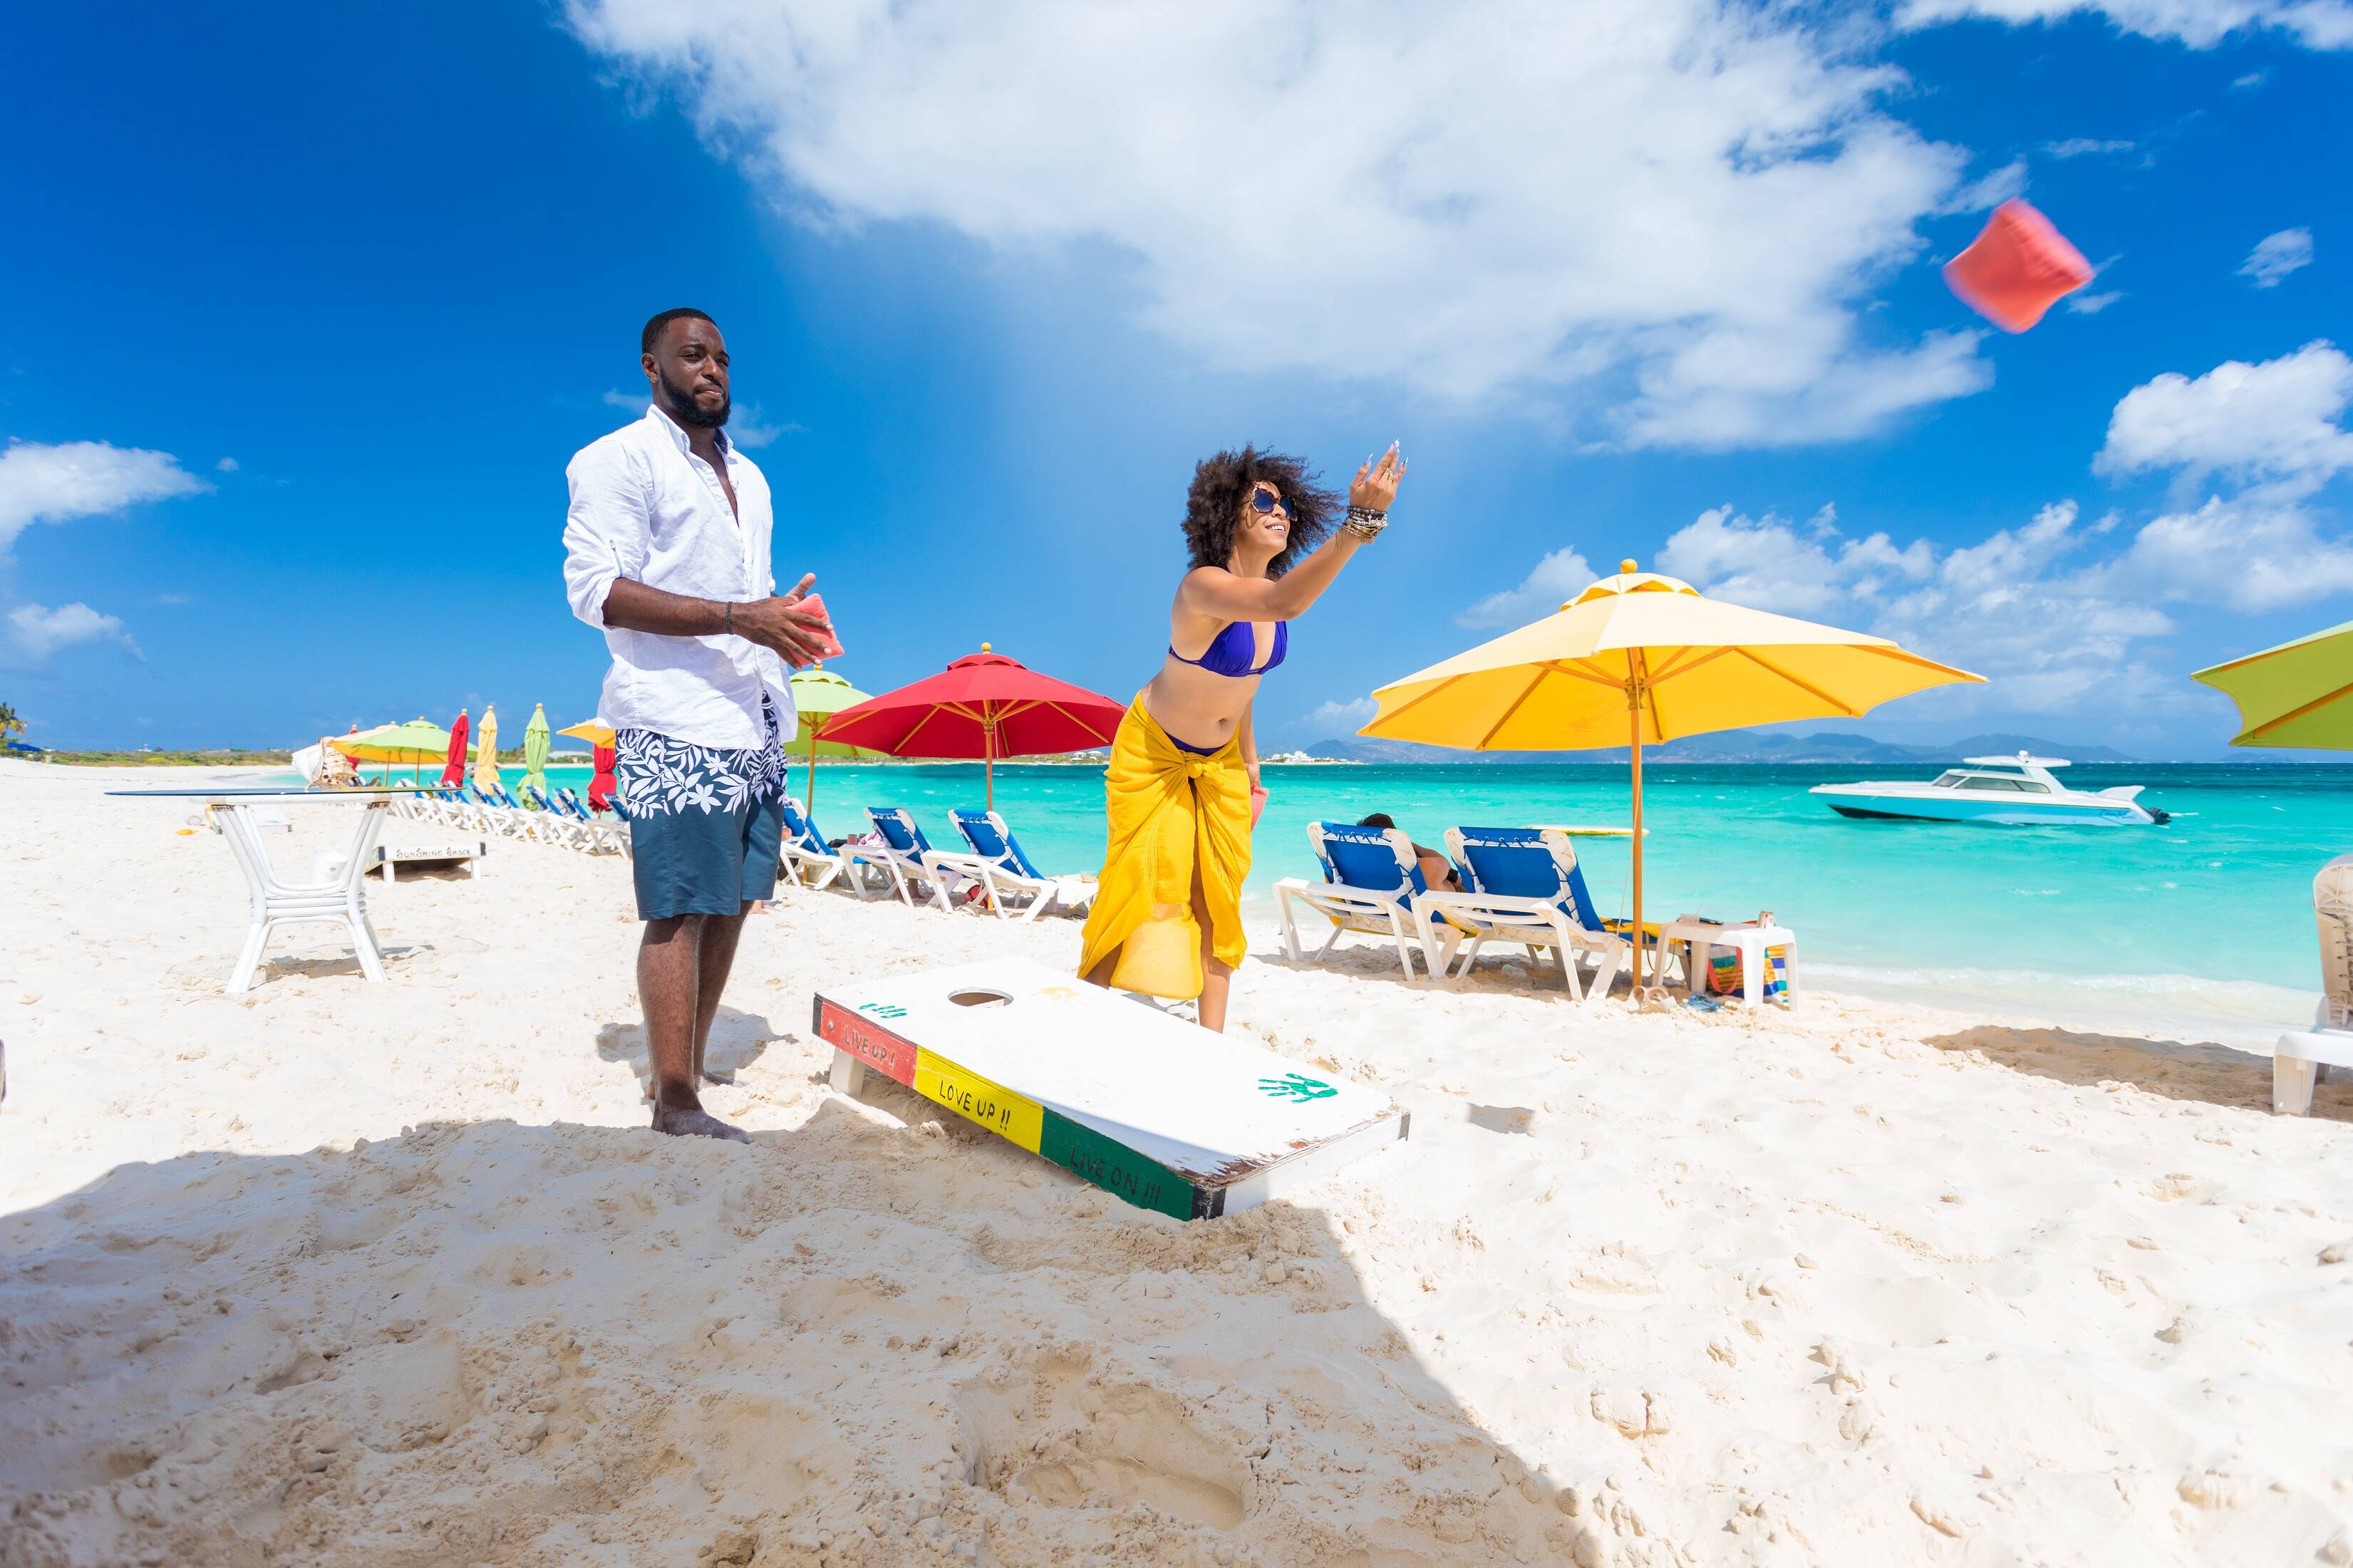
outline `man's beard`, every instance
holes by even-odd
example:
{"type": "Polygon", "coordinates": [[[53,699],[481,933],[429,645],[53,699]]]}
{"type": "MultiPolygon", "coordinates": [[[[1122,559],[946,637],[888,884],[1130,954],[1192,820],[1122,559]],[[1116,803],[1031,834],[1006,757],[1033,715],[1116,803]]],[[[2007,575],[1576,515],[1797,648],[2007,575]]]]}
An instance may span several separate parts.
{"type": "Polygon", "coordinates": [[[715,412],[705,413],[700,408],[692,390],[681,387],[670,378],[665,369],[658,366],[657,373],[661,398],[666,412],[683,425],[716,429],[725,426],[732,411],[732,395],[728,395],[715,412]]]}

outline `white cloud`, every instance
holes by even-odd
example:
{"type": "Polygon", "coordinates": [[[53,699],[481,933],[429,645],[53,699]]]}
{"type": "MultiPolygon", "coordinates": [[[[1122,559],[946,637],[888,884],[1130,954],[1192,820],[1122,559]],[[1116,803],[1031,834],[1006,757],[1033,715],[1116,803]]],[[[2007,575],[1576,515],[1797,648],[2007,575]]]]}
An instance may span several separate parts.
{"type": "Polygon", "coordinates": [[[1327,700],[1297,721],[1292,728],[1305,731],[1313,731],[1319,738],[1351,733],[1372,718],[1377,708],[1377,702],[1369,697],[1345,701],[1327,700]]]}
{"type": "Polygon", "coordinates": [[[2260,69],[2243,74],[2234,79],[2231,84],[2232,89],[2244,90],[2261,87],[2268,79],[2268,69],[2260,69]]]}
{"type": "Polygon", "coordinates": [[[2123,298],[2121,291],[2110,290],[2098,293],[2084,293],[2080,291],[2068,295],[2064,301],[2065,307],[2075,313],[2098,314],[2123,298]]]}
{"type": "Polygon", "coordinates": [[[51,445],[13,441],[0,451],[0,552],[5,552],[26,527],[36,521],[57,521],[112,512],[140,502],[200,492],[211,487],[181,468],[172,454],[86,441],[51,445]]]}
{"type": "Polygon", "coordinates": [[[2309,229],[2300,227],[2274,233],[2257,243],[2236,274],[2251,278],[2256,289],[2275,288],[2285,277],[2310,264],[2314,258],[2314,247],[2309,229]]]}
{"type": "Polygon", "coordinates": [[[2177,373],[2163,374],[2128,392],[2113,411],[2105,445],[2094,462],[2094,470],[2118,476],[2153,469],[2179,468],[2189,483],[2212,471],[2281,485],[2291,493],[2306,493],[2337,472],[2353,468],[2353,437],[2337,423],[2353,395],[2353,360],[2327,342],[2318,340],[2288,355],[2254,364],[2232,360],[2194,379],[2177,373]]]}
{"type": "Polygon", "coordinates": [[[2075,15],[2098,14],[2118,29],[2155,38],[2174,39],[2196,48],[2210,48],[2235,32],[2262,29],[2284,30],[2309,47],[2327,49],[2353,47],[2353,6],[2341,0],[1908,0],[1896,13],[1899,26],[1915,28],[1973,16],[2016,24],[2057,21],[2075,15]]]}
{"type": "Polygon", "coordinates": [[[1247,6],[1155,0],[1107,8],[1081,0],[1015,0],[983,7],[934,0],[846,6],[830,0],[567,0],[574,30],[636,79],[675,88],[710,142],[744,163],[792,216],[819,228],[881,223],[939,227],[1014,258],[1113,258],[1143,324],[1215,367],[1398,380],[1440,397],[1561,403],[1577,426],[1633,444],[1720,446],[1844,439],[1989,382],[1974,333],[1907,343],[1865,334],[1858,308],[1886,274],[1921,251],[1917,225],[1954,195],[1967,155],[1925,140],[1885,110],[1902,75],[1852,52],[1862,31],[1807,26],[1803,10],[1709,0],[1598,0],[1560,7],[1483,0],[1440,7],[1379,0],[1343,12],[1297,0],[1247,6]]]}
{"type": "Polygon", "coordinates": [[[2144,526],[2124,555],[2106,570],[2108,577],[2123,589],[2152,599],[2217,604],[2239,613],[2261,613],[2306,605],[2353,590],[2353,543],[2326,536],[2312,511],[2269,490],[2259,489],[2233,498],[2211,497],[2196,510],[2168,512],[2144,526]]]}
{"type": "Polygon", "coordinates": [[[1516,626],[1549,615],[1596,580],[1598,574],[1574,547],[1565,547],[1545,555],[1517,587],[1486,596],[1455,617],[1459,626],[1471,628],[1516,626]]]}
{"type": "Polygon", "coordinates": [[[601,402],[607,405],[628,411],[639,416],[645,415],[650,405],[650,396],[643,393],[633,393],[617,390],[608,390],[601,395],[601,402]]]}
{"type": "Polygon", "coordinates": [[[1770,514],[1759,521],[1737,515],[1729,505],[1709,510],[1670,538],[1658,557],[1661,569],[1717,596],[1779,613],[1805,616],[1825,612],[1847,597],[1875,597],[1894,587],[1926,577],[1935,565],[1931,547],[1923,540],[1899,550],[1883,531],[1858,539],[1842,537],[1837,531],[1835,509],[1826,507],[1803,529],[1770,514]]]}
{"type": "Polygon", "coordinates": [[[2050,157],[2063,160],[2084,156],[2114,153],[2133,151],[2137,143],[2128,140],[2079,138],[2070,138],[2043,144],[2043,150],[2050,157]]]}
{"type": "Polygon", "coordinates": [[[233,457],[222,457],[216,465],[216,471],[230,473],[238,471],[240,465],[233,457]]]}
{"type": "Polygon", "coordinates": [[[136,643],[122,631],[122,624],[117,617],[98,612],[77,601],[53,609],[36,604],[22,604],[7,614],[6,621],[12,641],[22,654],[35,662],[46,659],[63,647],[96,640],[114,640],[134,655],[140,654],[136,643]]]}
{"type": "Polygon", "coordinates": [[[1910,649],[1989,677],[1990,686],[1955,689],[1915,699],[1943,715],[2074,712],[2095,691],[2162,705],[2172,700],[2168,681],[2133,657],[2136,642],[2169,633],[2173,624],[2162,612],[2122,596],[2112,584],[2084,579],[2071,563],[2084,542],[2110,531],[2110,521],[2082,528],[2073,501],[2045,507],[2022,527],[1999,531],[1978,544],[1939,552],[1925,540],[1898,548],[1883,531],[1855,539],[1840,533],[1829,509],[1803,528],[1769,515],[1758,521],[1715,508],[1670,538],[1661,555],[1662,567],[1711,595],[1889,637],[1910,649]]]}

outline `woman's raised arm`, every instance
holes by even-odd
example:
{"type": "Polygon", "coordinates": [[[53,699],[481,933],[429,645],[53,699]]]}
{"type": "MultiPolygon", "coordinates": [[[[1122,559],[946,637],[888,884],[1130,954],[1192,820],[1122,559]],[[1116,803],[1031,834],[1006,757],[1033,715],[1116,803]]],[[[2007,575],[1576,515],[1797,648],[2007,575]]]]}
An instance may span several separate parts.
{"type": "MultiPolygon", "coordinates": [[[[1229,622],[1290,620],[1305,612],[1332,583],[1341,568],[1365,541],[1344,524],[1305,558],[1277,579],[1242,577],[1221,566],[1202,566],[1188,573],[1179,587],[1178,609],[1229,622]]],[[[1394,445],[1377,462],[1360,466],[1350,486],[1349,506],[1385,512],[1394,500],[1407,465],[1394,445]]]]}

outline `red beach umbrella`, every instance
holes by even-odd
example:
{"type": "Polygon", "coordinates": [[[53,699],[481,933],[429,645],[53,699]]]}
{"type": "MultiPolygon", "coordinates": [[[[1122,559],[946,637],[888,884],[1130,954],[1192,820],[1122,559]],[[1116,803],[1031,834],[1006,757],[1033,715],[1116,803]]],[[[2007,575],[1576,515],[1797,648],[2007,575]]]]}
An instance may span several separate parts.
{"type": "Polygon", "coordinates": [[[993,809],[993,763],[996,759],[1082,750],[1110,744],[1127,705],[1034,671],[1008,657],[994,654],[985,642],[981,653],[954,660],[943,673],[873,698],[837,713],[819,731],[820,738],[902,756],[985,760],[988,805],[993,809]]]}
{"type": "Polygon", "coordinates": [[[617,746],[607,743],[597,743],[592,747],[593,773],[588,795],[588,804],[594,811],[616,810],[613,798],[618,788],[614,771],[617,760],[617,746]]]}
{"type": "Polygon", "coordinates": [[[460,714],[451,728],[449,744],[444,771],[440,780],[441,786],[446,788],[460,784],[465,777],[467,758],[467,739],[470,726],[466,710],[462,709],[460,714]]]}

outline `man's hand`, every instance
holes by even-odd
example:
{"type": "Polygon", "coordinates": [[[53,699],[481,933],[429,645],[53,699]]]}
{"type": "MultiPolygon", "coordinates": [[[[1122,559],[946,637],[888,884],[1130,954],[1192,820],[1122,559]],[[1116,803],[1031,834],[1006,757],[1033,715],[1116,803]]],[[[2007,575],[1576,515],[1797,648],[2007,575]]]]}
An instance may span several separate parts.
{"type": "Polygon", "coordinates": [[[1349,505],[1378,511],[1386,511],[1394,500],[1406,467],[1395,442],[1376,463],[1369,461],[1357,471],[1350,486],[1349,505]]]}
{"type": "Polygon", "coordinates": [[[828,626],[822,616],[796,609],[814,584],[814,574],[804,574],[790,591],[781,595],[735,605],[731,615],[733,632],[776,652],[794,668],[804,668],[822,657],[828,626]]]}

